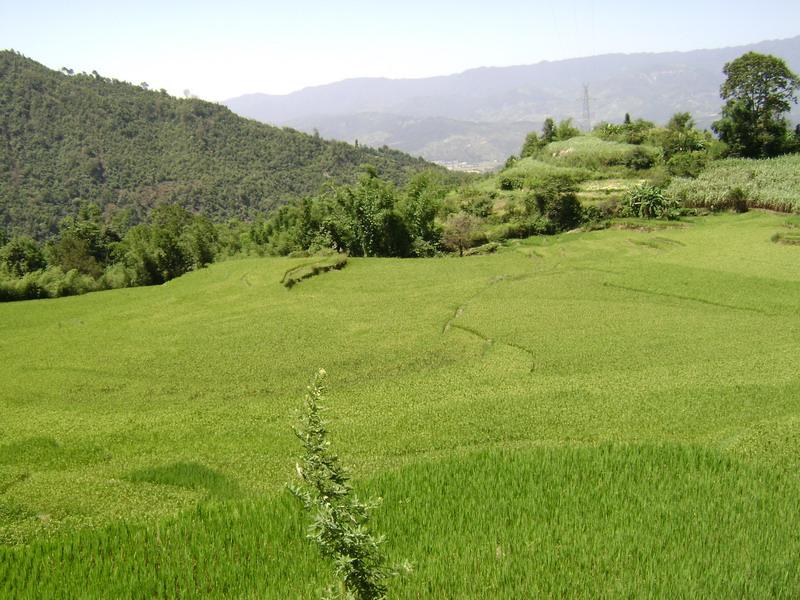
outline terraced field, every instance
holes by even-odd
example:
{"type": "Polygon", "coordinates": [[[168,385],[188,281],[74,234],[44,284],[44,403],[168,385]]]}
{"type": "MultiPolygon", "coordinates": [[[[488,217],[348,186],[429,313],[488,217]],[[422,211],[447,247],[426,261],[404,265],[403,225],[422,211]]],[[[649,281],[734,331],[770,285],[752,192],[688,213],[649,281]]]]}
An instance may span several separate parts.
{"type": "Polygon", "coordinates": [[[800,586],[800,246],[773,242],[774,235],[793,231],[785,216],[753,212],[697,219],[656,231],[631,223],[609,230],[515,241],[493,256],[410,260],[350,259],[345,269],[316,275],[287,290],[280,278],[304,259],[249,259],[221,263],[158,287],[120,290],[78,297],[0,305],[0,595],[20,597],[198,596],[316,597],[332,582],[330,571],[304,536],[301,510],[283,490],[300,450],[290,430],[306,386],[318,366],[327,369],[334,445],[363,488],[385,498],[375,526],[387,535],[390,555],[411,560],[415,572],[393,583],[394,597],[521,597],[538,594],[584,596],[798,597],[800,586]]]}

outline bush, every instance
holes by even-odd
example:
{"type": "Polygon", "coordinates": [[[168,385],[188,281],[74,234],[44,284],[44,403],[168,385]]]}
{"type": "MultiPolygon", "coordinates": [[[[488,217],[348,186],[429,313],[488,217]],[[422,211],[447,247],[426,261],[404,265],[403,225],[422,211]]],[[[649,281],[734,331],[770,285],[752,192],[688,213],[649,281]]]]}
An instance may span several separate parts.
{"type": "Polygon", "coordinates": [[[737,186],[728,191],[725,197],[725,208],[729,208],[738,213],[743,213],[748,211],[747,194],[742,188],[737,186]]]}
{"type": "Polygon", "coordinates": [[[679,215],[677,203],[666,196],[661,188],[643,184],[630,190],[622,203],[622,215],[650,219],[655,218],[676,219],[679,215]]]}
{"type": "Polygon", "coordinates": [[[499,184],[499,188],[504,191],[523,189],[525,182],[525,177],[518,174],[505,174],[500,176],[499,184]]]}
{"type": "Polygon", "coordinates": [[[582,217],[582,208],[576,194],[577,189],[573,181],[568,177],[557,176],[546,179],[526,200],[531,213],[534,204],[540,216],[545,217],[552,225],[556,231],[573,229],[580,224],[582,217]]]}
{"type": "Polygon", "coordinates": [[[583,207],[582,215],[584,223],[591,224],[601,223],[606,221],[614,215],[614,210],[608,210],[607,206],[613,206],[611,205],[591,205],[583,207]]]}
{"type": "Polygon", "coordinates": [[[631,150],[624,163],[626,167],[636,170],[642,170],[650,168],[655,164],[657,155],[653,152],[647,150],[640,146],[638,146],[631,150]]]}
{"type": "MultiPolygon", "coordinates": [[[[531,158],[526,158],[518,161],[510,168],[501,172],[500,178],[506,177],[515,182],[522,178],[522,184],[520,189],[536,187],[541,181],[549,177],[558,175],[571,178],[573,182],[577,184],[592,178],[593,174],[589,169],[559,166],[531,158]]],[[[498,188],[501,183],[498,179],[498,188]]]]}
{"type": "Polygon", "coordinates": [[[107,267],[100,281],[100,287],[107,289],[116,289],[133,286],[133,274],[122,264],[116,263],[108,267],[107,267]]]}
{"type": "Polygon", "coordinates": [[[667,169],[670,174],[677,177],[694,178],[698,177],[708,163],[708,156],[706,152],[698,152],[686,152],[674,154],[666,163],[667,169]]]}
{"type": "Polygon", "coordinates": [[[499,242],[509,239],[519,239],[529,237],[535,235],[547,235],[555,233],[556,229],[552,223],[545,217],[538,215],[514,219],[507,222],[492,226],[486,230],[486,239],[490,242],[499,242]]]}
{"type": "Polygon", "coordinates": [[[419,238],[415,238],[412,242],[411,249],[411,254],[416,257],[430,257],[435,255],[437,251],[437,246],[431,242],[419,238]]]}
{"type": "Polygon", "coordinates": [[[100,289],[104,287],[101,283],[75,269],[65,272],[58,266],[30,272],[19,278],[8,277],[0,281],[0,301],[8,301],[53,298],[81,294],[100,289]]]}

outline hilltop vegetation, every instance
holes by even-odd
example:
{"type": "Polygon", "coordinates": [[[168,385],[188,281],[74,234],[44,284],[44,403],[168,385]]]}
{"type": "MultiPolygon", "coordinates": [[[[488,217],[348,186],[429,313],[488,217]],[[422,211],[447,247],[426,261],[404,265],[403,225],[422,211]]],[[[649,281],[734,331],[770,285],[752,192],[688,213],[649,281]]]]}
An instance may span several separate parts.
{"type": "Polygon", "coordinates": [[[322,365],[330,375],[328,406],[334,447],[353,470],[359,495],[385,498],[374,518],[376,530],[387,535],[390,560],[409,558],[415,570],[391,587],[397,597],[517,597],[533,590],[543,595],[664,595],[792,598],[800,594],[797,501],[800,483],[800,380],[797,359],[800,265],[797,246],[772,243],[773,234],[788,231],[787,216],[753,212],[620,227],[509,242],[491,256],[418,260],[350,258],[346,268],[306,280],[288,292],[280,278],[307,258],[253,258],[219,263],[160,286],[0,306],[0,490],[0,596],[318,596],[332,581],[329,568],[307,541],[299,507],[281,494],[300,452],[290,428],[311,374],[322,365]]]}
{"type": "Polygon", "coordinates": [[[67,74],[55,72],[13,51],[0,51],[0,228],[9,237],[22,233],[43,240],[56,234],[62,218],[76,215],[81,205],[91,201],[99,206],[107,222],[134,224],[144,221],[152,208],[162,203],[177,204],[217,221],[233,217],[251,219],[290,200],[317,192],[325,184],[354,182],[363,163],[371,163],[386,180],[402,184],[412,173],[432,165],[396,151],[370,149],[322,139],[293,130],[275,128],[239,117],[223,106],[195,99],[176,99],[171,96],[92,73],[67,74]]]}

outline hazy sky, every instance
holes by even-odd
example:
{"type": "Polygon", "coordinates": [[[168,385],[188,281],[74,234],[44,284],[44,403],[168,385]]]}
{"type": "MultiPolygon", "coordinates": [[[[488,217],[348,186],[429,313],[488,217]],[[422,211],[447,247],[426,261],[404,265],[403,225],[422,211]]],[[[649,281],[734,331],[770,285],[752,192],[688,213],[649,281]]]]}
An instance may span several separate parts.
{"type": "Polygon", "coordinates": [[[52,68],[68,67],[138,83],[142,81],[180,96],[184,89],[209,100],[222,100],[248,92],[285,93],[308,86],[359,76],[416,77],[453,73],[480,66],[503,66],[613,52],[684,50],[736,45],[800,35],[800,0],[762,0],[756,3],[733,0],[604,1],[596,0],[561,0],[546,2],[507,0],[482,1],[464,0],[327,1],[299,0],[285,2],[132,0],[128,2],[81,0],[0,0],[0,48],[12,48],[52,68]]]}

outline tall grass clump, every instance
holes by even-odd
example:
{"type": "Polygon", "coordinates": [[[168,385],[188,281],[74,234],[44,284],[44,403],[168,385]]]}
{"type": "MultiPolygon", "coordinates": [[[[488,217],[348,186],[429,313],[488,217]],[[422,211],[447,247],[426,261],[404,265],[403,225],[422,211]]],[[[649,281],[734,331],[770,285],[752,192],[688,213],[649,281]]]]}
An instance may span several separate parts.
{"type": "Polygon", "coordinates": [[[800,212],[800,153],[768,159],[729,159],[710,163],[707,169],[695,179],[678,178],[673,180],[667,190],[667,194],[685,206],[706,208],[712,210],[726,210],[730,209],[741,211],[743,205],[749,208],[761,208],[785,212],[800,212]]]}
{"type": "Polygon", "coordinates": [[[674,219],[678,218],[677,203],[665,195],[661,188],[645,184],[641,184],[628,191],[621,205],[621,216],[651,219],[674,219]]]}
{"type": "Polygon", "coordinates": [[[301,425],[294,429],[304,448],[303,458],[297,466],[298,484],[291,484],[290,489],[312,516],[308,537],[317,543],[323,556],[334,560],[337,574],[342,578],[342,589],[332,597],[363,600],[378,600],[386,597],[388,579],[396,572],[387,567],[382,548],[385,538],[370,533],[368,526],[370,512],[380,504],[377,500],[361,501],[354,494],[346,471],[335,454],[330,451],[326,421],[321,417],[325,371],[320,369],[306,395],[306,411],[301,418],[301,425]]]}

